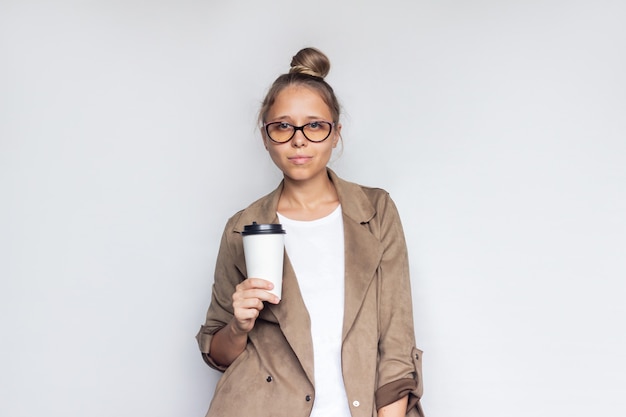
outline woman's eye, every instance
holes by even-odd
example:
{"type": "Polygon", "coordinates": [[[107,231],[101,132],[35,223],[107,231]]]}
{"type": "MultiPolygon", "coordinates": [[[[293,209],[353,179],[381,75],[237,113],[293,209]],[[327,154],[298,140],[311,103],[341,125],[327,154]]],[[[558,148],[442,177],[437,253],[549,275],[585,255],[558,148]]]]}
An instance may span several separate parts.
{"type": "Polygon", "coordinates": [[[291,127],[291,125],[283,122],[284,123],[280,123],[277,125],[278,129],[283,130],[289,130],[291,127]]]}
{"type": "Polygon", "coordinates": [[[310,124],[309,122],[309,127],[312,129],[319,129],[321,127],[320,122],[311,122],[310,124]]]}

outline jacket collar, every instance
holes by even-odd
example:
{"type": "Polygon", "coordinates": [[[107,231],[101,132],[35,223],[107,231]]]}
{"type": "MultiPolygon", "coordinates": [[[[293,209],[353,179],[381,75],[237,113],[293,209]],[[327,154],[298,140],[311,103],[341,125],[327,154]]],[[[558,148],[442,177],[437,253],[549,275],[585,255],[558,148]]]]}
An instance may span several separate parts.
{"type": "MultiPolygon", "coordinates": [[[[374,208],[360,186],[356,184],[346,181],[338,177],[333,170],[327,168],[328,176],[336,189],[342,209],[344,215],[361,224],[369,222],[373,217],[375,213],[374,208]]],[[[278,202],[284,187],[284,181],[281,181],[278,187],[269,194],[253,203],[246,209],[242,213],[235,225],[233,231],[238,232],[242,232],[244,226],[250,224],[254,221],[258,223],[274,223],[278,221],[277,212],[278,202]]]]}

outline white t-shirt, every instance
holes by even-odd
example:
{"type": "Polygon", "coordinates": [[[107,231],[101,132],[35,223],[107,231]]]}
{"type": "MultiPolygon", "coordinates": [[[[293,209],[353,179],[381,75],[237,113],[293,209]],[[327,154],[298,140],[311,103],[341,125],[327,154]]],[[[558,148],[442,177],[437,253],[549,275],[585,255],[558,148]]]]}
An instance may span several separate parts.
{"type": "Polygon", "coordinates": [[[311,221],[298,221],[289,219],[278,213],[279,220],[286,230],[285,239],[286,252],[294,269],[303,298],[311,319],[311,329],[314,352],[315,396],[311,417],[351,417],[341,370],[341,343],[344,307],[344,238],[341,205],[330,214],[323,218],[311,221]]]}

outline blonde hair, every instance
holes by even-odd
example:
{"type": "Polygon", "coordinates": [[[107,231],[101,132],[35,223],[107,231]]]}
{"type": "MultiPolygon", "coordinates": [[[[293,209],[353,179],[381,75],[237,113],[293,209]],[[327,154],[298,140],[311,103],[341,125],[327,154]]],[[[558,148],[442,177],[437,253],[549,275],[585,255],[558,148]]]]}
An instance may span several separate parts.
{"type": "Polygon", "coordinates": [[[317,49],[309,47],[300,50],[292,59],[289,72],[281,75],[274,81],[261,105],[258,118],[260,126],[266,122],[266,118],[279,93],[285,88],[289,86],[295,85],[307,87],[319,93],[321,98],[329,107],[334,123],[338,123],[340,115],[340,105],[331,86],[324,80],[330,69],[330,62],[327,56],[317,49]]]}

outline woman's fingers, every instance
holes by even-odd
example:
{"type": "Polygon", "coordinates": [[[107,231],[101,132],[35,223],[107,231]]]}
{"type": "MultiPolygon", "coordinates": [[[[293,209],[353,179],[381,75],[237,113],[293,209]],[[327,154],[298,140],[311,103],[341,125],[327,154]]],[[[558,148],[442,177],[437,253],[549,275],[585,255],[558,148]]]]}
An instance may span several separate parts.
{"type": "Polygon", "coordinates": [[[255,288],[269,290],[273,289],[273,284],[269,281],[259,278],[249,278],[241,282],[237,287],[238,290],[239,288],[246,289],[250,289],[255,288]]]}
{"type": "Polygon", "coordinates": [[[273,284],[269,281],[257,278],[250,278],[237,285],[235,293],[232,295],[236,329],[248,333],[254,326],[256,320],[264,306],[263,302],[265,301],[276,304],[280,301],[277,296],[267,291],[273,289],[273,284]]]}
{"type": "Polygon", "coordinates": [[[270,290],[275,286],[269,281],[258,278],[250,278],[237,285],[236,290],[233,296],[233,300],[238,299],[256,298],[262,301],[265,301],[276,304],[280,301],[277,296],[268,292],[270,290]]]}
{"type": "Polygon", "coordinates": [[[233,300],[233,307],[236,309],[250,310],[254,310],[258,311],[262,310],[264,306],[262,301],[258,298],[254,297],[250,297],[248,298],[238,298],[233,300]]]}

